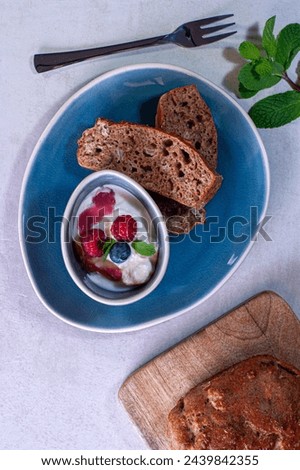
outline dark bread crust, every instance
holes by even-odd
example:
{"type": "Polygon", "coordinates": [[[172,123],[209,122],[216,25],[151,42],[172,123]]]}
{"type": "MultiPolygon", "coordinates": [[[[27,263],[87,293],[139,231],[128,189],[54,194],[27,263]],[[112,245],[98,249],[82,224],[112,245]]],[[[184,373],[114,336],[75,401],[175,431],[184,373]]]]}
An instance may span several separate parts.
{"type": "Polygon", "coordinates": [[[169,425],[170,445],[172,449],[285,449],[300,449],[300,371],[293,366],[266,354],[265,356],[256,356],[241,362],[222,372],[202,384],[197,385],[186,394],[169,413],[168,419],[169,425]]]}
{"type": "Polygon", "coordinates": [[[172,89],[160,97],[157,109],[156,120],[156,126],[167,132],[173,133],[178,135],[197,150],[211,168],[216,169],[217,165],[217,132],[211,112],[205,101],[204,101],[195,85],[189,85],[172,89]]]}
{"type": "Polygon", "coordinates": [[[186,206],[200,209],[213,197],[221,185],[222,177],[213,170],[209,168],[196,150],[177,136],[147,126],[125,122],[115,123],[106,119],[98,118],[94,127],[86,130],[78,142],[77,158],[80,165],[86,168],[97,171],[105,169],[113,169],[124,173],[133,178],[148,190],[153,191],[170,198],[186,206]]]}
{"type": "Polygon", "coordinates": [[[159,194],[150,191],[150,194],[155,201],[159,207],[165,220],[167,228],[170,233],[177,234],[184,234],[188,233],[192,230],[195,225],[205,223],[206,212],[204,208],[196,209],[191,208],[181,204],[169,198],[164,197],[159,194]]]}

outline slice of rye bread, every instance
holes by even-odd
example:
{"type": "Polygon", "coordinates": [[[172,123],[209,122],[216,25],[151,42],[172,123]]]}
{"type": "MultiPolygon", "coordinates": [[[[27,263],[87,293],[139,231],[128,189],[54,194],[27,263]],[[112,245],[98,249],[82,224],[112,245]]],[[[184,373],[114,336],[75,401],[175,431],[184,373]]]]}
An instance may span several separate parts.
{"type": "Polygon", "coordinates": [[[210,169],[195,149],[177,136],[166,133],[164,131],[139,124],[124,122],[116,123],[100,117],[93,127],[84,131],[78,142],[77,158],[80,165],[86,168],[97,171],[107,169],[117,170],[130,176],[148,190],[156,192],[163,196],[173,199],[182,204],[197,209],[202,208],[215,194],[221,185],[222,179],[214,170],[210,169]]]}
{"type": "MultiPolygon", "coordinates": [[[[215,169],[217,165],[217,133],[213,119],[209,108],[201,96],[195,85],[189,85],[173,89],[161,96],[158,105],[155,121],[156,127],[168,132],[173,133],[184,139],[195,148],[210,167],[215,169]]],[[[167,222],[167,227],[170,232],[179,234],[189,232],[195,225],[204,223],[206,213],[204,208],[196,212],[192,209],[186,206],[180,205],[172,200],[164,199],[154,194],[153,197],[159,206],[167,222]]]]}
{"type": "Polygon", "coordinates": [[[300,449],[300,371],[293,366],[268,355],[262,355],[247,359],[233,366],[190,390],[177,404],[168,415],[170,443],[172,449],[194,450],[205,449],[300,449]]]}
{"type": "Polygon", "coordinates": [[[211,168],[216,169],[217,165],[217,132],[211,112],[208,106],[201,96],[195,84],[172,89],[160,97],[157,108],[157,112],[155,120],[155,125],[166,132],[176,134],[186,141],[196,149],[211,168]]]}

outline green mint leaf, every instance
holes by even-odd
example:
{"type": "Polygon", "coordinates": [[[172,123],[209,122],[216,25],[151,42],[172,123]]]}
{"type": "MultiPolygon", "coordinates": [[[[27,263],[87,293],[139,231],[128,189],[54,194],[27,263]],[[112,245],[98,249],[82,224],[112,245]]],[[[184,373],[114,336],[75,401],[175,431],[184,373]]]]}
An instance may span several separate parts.
{"type": "Polygon", "coordinates": [[[143,241],[137,241],[139,240],[132,242],[132,246],[136,252],[143,256],[151,256],[155,254],[156,250],[154,245],[150,243],[147,243],[143,241]]]}
{"type": "Polygon", "coordinates": [[[103,254],[102,258],[104,261],[107,257],[112,247],[116,242],[116,240],[112,239],[110,239],[105,242],[103,246],[103,254]]]}
{"type": "Polygon", "coordinates": [[[269,59],[265,58],[260,58],[255,65],[255,72],[262,77],[270,75],[272,75],[273,70],[273,66],[269,59]]]}
{"type": "Polygon", "coordinates": [[[259,92],[257,91],[249,90],[244,87],[240,82],[239,85],[239,91],[240,97],[246,99],[250,98],[254,96],[259,92]]]}
{"type": "Polygon", "coordinates": [[[268,57],[273,58],[275,58],[277,47],[277,42],[275,37],[273,33],[275,22],[276,16],[274,16],[267,20],[267,21],[264,28],[262,38],[262,45],[265,50],[267,53],[268,57]]]}
{"type": "Polygon", "coordinates": [[[279,77],[274,75],[260,76],[255,70],[256,63],[248,63],[242,67],[239,73],[238,78],[242,85],[248,90],[257,91],[274,86],[276,84],[282,79],[279,77]]]}
{"type": "Polygon", "coordinates": [[[259,101],[250,109],[249,114],[258,128],[273,128],[282,126],[300,117],[300,93],[296,91],[286,91],[288,92],[273,95],[259,101]]]}
{"type": "Polygon", "coordinates": [[[243,58],[251,60],[255,60],[259,59],[261,55],[259,50],[256,45],[249,41],[245,41],[240,44],[239,49],[240,54],[243,58]]]}
{"type": "Polygon", "coordinates": [[[292,61],[300,49],[300,23],[292,23],[283,28],[278,35],[277,40],[277,44],[276,61],[283,65],[285,71],[287,70],[291,64],[292,61]]]}
{"type": "Polygon", "coordinates": [[[274,74],[272,75],[278,75],[278,76],[282,77],[284,71],[284,67],[282,66],[283,65],[277,62],[273,62],[272,65],[273,69],[272,73],[274,74]]]}

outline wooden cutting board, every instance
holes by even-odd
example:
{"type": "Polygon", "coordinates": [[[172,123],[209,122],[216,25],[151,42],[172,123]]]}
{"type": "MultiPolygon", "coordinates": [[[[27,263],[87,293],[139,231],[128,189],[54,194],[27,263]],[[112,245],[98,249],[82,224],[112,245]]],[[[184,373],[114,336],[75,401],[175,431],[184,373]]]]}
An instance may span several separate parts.
{"type": "Polygon", "coordinates": [[[151,449],[168,449],[167,424],[167,416],[180,397],[197,384],[206,380],[213,375],[238,362],[254,355],[267,353],[291,363],[300,369],[300,322],[286,302],[279,296],[272,292],[264,292],[247,301],[211,325],[187,338],[165,352],[159,355],[129,376],[119,390],[119,397],[129,415],[140,431],[151,449]]]}

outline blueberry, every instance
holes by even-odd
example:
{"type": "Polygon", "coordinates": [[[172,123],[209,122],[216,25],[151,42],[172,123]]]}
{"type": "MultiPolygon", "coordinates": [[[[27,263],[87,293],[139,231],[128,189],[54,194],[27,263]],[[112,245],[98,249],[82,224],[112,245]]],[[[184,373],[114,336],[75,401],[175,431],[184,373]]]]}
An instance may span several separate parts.
{"type": "Polygon", "coordinates": [[[122,242],[116,242],[112,247],[109,253],[111,260],[116,263],[121,263],[128,259],[131,253],[131,249],[128,243],[122,242]]]}

